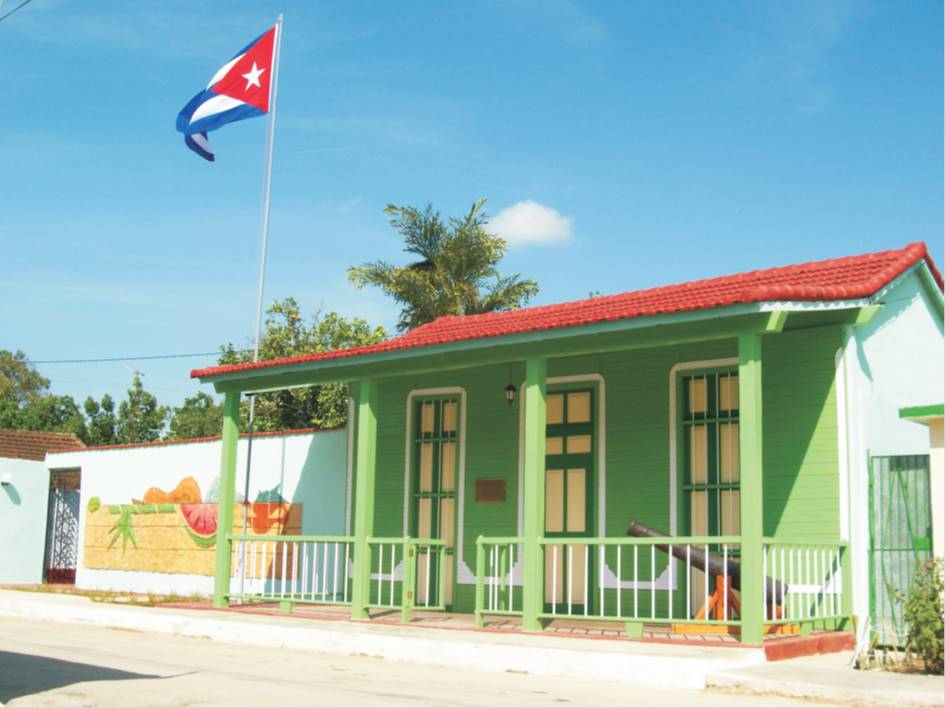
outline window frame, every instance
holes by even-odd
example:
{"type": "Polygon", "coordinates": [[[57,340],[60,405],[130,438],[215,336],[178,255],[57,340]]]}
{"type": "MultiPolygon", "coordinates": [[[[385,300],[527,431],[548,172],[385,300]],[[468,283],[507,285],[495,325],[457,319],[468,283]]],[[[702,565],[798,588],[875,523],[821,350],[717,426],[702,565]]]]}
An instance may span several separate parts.
{"type": "MultiPolygon", "coordinates": [[[[724,377],[732,377],[737,382],[739,372],[736,364],[686,369],[676,373],[676,413],[677,486],[679,497],[679,512],[683,520],[684,535],[693,536],[692,521],[692,499],[694,491],[707,493],[706,536],[722,536],[721,495],[726,491],[741,492],[741,479],[740,458],[738,480],[722,482],[721,450],[721,425],[732,422],[739,425],[738,435],[740,440],[740,400],[738,407],[723,413],[719,407],[720,389],[719,380],[724,377]],[[696,424],[703,424],[715,433],[707,433],[707,455],[706,482],[692,482],[691,447],[691,431],[696,424]],[[716,385],[706,387],[706,414],[689,414],[690,380],[713,376],[716,385]]],[[[736,509],[739,519],[738,528],[741,528],[740,509],[736,509]]]]}

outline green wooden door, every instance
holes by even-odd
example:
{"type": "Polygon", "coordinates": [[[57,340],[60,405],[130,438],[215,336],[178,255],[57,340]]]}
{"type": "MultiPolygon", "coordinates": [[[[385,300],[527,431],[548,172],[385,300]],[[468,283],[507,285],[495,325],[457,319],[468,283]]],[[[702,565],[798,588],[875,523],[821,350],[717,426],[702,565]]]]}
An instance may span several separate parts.
{"type": "Polygon", "coordinates": [[[559,612],[570,606],[572,612],[582,612],[589,598],[589,581],[593,576],[590,548],[573,540],[592,535],[593,523],[594,435],[594,391],[585,389],[549,393],[547,397],[545,481],[545,537],[562,539],[563,544],[546,546],[545,557],[545,603],[559,612]]]}
{"type": "Polygon", "coordinates": [[[902,606],[895,598],[896,593],[908,593],[916,567],[932,558],[931,516],[928,455],[901,456],[872,457],[870,461],[870,608],[873,631],[883,646],[904,646],[906,635],[902,606]]]}
{"type": "Polygon", "coordinates": [[[423,546],[418,547],[415,602],[418,607],[428,606],[452,605],[456,515],[456,498],[459,444],[459,405],[456,399],[422,399],[414,402],[412,486],[411,535],[419,539],[441,539],[446,543],[445,568],[440,569],[441,557],[435,547],[423,546]],[[447,574],[442,598],[439,578],[441,570],[447,574]]]}

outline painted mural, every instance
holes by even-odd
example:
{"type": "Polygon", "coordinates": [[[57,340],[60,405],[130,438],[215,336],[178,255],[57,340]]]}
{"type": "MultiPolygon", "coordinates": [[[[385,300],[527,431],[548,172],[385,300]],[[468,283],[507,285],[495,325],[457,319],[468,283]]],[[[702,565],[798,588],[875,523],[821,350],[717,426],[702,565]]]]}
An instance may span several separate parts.
{"type": "MultiPolygon", "coordinates": [[[[87,504],[84,546],[84,567],[96,569],[196,574],[210,576],[214,574],[218,511],[215,482],[204,499],[198,482],[188,475],[170,492],[154,487],[147,489],[141,499],[132,499],[131,503],[103,504],[99,497],[92,497],[87,504]]],[[[271,490],[260,492],[255,501],[248,503],[241,501],[234,505],[234,530],[242,530],[245,517],[248,533],[269,536],[301,534],[302,518],[302,504],[284,501],[278,486],[271,490]]]]}

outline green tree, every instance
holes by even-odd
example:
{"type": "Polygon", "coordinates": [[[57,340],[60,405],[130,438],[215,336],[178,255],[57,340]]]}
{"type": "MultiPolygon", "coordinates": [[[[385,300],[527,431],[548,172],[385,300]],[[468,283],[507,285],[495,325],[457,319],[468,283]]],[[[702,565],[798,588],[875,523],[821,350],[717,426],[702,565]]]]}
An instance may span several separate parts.
{"type": "Polygon", "coordinates": [[[174,409],[173,414],[170,420],[168,439],[183,439],[215,436],[220,434],[222,427],[222,419],[223,407],[222,403],[218,403],[207,393],[200,391],[194,396],[185,398],[182,406],[174,409]]]}
{"type": "Polygon", "coordinates": [[[71,396],[60,396],[45,394],[30,402],[18,405],[11,401],[0,401],[0,428],[53,432],[75,433],[82,441],[87,441],[87,429],[82,411],[71,396]]]}
{"type": "Polygon", "coordinates": [[[83,406],[87,422],[87,434],[86,443],[90,445],[104,445],[113,444],[115,440],[117,421],[114,402],[110,395],[105,394],[100,403],[90,396],[86,398],[83,406]]]}
{"type": "Polygon", "coordinates": [[[11,402],[17,406],[27,405],[35,402],[45,394],[50,384],[49,380],[40,375],[32,364],[28,361],[24,352],[18,350],[14,353],[6,350],[0,350],[0,401],[11,402]]]}
{"type": "Polygon", "coordinates": [[[429,203],[423,210],[412,207],[402,207],[391,204],[384,211],[391,217],[390,224],[403,236],[405,252],[418,256],[422,260],[405,266],[396,266],[384,261],[376,261],[349,268],[349,278],[359,289],[369,285],[378,287],[403,306],[397,327],[401,331],[409,330],[444,315],[463,315],[515,309],[524,305],[539,291],[537,283],[517,275],[501,276],[496,268],[508,248],[503,238],[487,233],[483,199],[476,202],[463,218],[451,218],[446,224],[429,203]]]}
{"type": "MultiPolygon", "coordinates": [[[[381,341],[387,333],[380,327],[373,327],[361,318],[347,319],[334,312],[316,313],[307,324],[295,299],[290,297],[274,303],[268,310],[260,345],[260,360],[297,356],[344,348],[369,345],[381,341]]],[[[343,424],[346,418],[347,385],[332,384],[258,394],[255,405],[255,429],[267,431],[309,427],[331,427],[343,424]]],[[[252,349],[238,349],[231,343],[223,347],[219,362],[223,364],[232,364],[252,361],[252,349]]],[[[248,416],[248,403],[243,404],[244,419],[248,416]]]]}
{"type": "Polygon", "coordinates": [[[144,389],[140,376],[136,371],[133,378],[132,388],[128,389],[128,398],[120,403],[117,418],[115,441],[119,443],[126,443],[147,442],[159,439],[168,415],[168,408],[159,405],[155,396],[144,389]]]}

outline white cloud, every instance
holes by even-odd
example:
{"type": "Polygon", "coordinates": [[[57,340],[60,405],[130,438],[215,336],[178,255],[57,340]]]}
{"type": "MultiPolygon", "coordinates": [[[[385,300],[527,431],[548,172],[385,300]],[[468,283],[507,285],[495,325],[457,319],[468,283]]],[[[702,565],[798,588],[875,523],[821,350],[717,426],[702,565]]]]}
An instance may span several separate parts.
{"type": "Polygon", "coordinates": [[[557,210],[540,204],[531,200],[524,200],[500,211],[495,217],[491,218],[488,224],[489,230],[505,239],[511,247],[538,244],[560,243],[569,240],[572,235],[573,218],[561,216],[557,210]]]}

